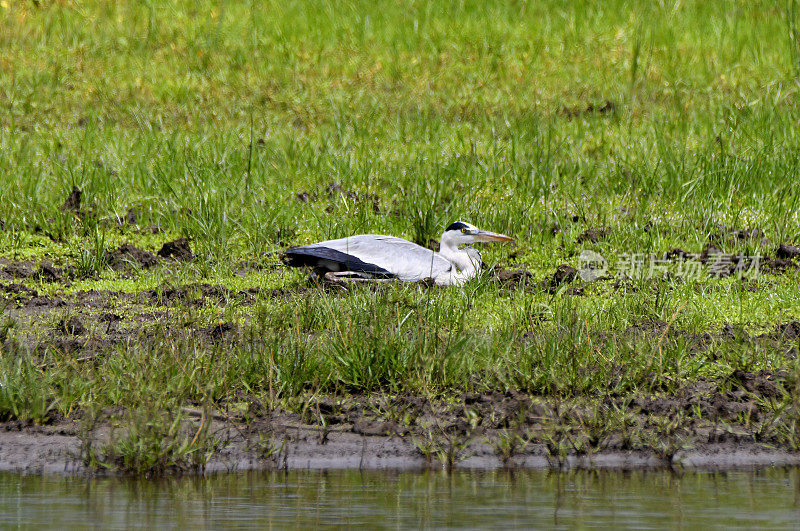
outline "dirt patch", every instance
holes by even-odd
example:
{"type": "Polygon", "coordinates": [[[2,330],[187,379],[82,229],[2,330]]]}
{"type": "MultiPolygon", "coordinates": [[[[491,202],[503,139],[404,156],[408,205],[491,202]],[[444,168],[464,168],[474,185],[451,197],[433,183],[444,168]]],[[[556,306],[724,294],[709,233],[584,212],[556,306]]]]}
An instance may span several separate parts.
{"type": "MultiPolygon", "coordinates": [[[[220,307],[224,307],[231,303],[250,305],[262,294],[262,290],[257,287],[249,288],[245,290],[235,291],[221,285],[213,285],[206,283],[194,283],[182,286],[167,286],[143,292],[137,295],[137,300],[142,300],[150,304],[158,306],[181,304],[187,304],[193,307],[199,307],[214,304],[220,307]]],[[[297,288],[287,289],[275,289],[270,292],[270,297],[278,298],[290,295],[307,293],[311,288],[306,286],[298,286],[297,288]]]]}
{"type": "Polygon", "coordinates": [[[13,300],[17,302],[21,302],[38,297],[38,292],[21,284],[15,283],[11,283],[9,284],[0,284],[0,292],[3,292],[13,300]]]}
{"type": "Polygon", "coordinates": [[[173,259],[179,261],[190,261],[194,258],[187,238],[180,238],[173,241],[165,243],[158,252],[159,257],[167,259],[173,259]]]}
{"type": "MultiPolygon", "coordinates": [[[[719,332],[713,332],[691,333],[659,320],[644,320],[633,323],[623,331],[624,335],[635,337],[647,336],[661,338],[681,339],[692,352],[714,351],[727,343],[742,344],[761,347],[782,352],[787,359],[795,359],[798,355],[798,341],[800,337],[800,322],[791,322],[777,325],[772,331],[756,336],[749,335],[741,326],[726,323],[719,332]]],[[[604,334],[597,334],[598,340],[604,340],[604,334]]],[[[778,377],[784,377],[785,373],[778,373],[778,377]]]]}
{"type": "Polygon", "coordinates": [[[62,320],[58,323],[56,330],[64,334],[74,336],[80,336],[86,334],[86,329],[81,321],[77,317],[73,316],[62,320]]]}
{"type": "MultiPolygon", "coordinates": [[[[713,243],[709,243],[700,253],[693,253],[680,248],[675,248],[664,254],[664,261],[675,263],[679,262],[696,261],[705,266],[703,270],[716,277],[727,277],[739,274],[749,275],[753,273],[771,274],[776,275],[800,268],[796,260],[800,255],[800,250],[790,244],[782,244],[776,249],[774,257],[769,255],[755,256],[727,253],[713,243]]],[[[761,234],[758,229],[732,232],[739,239],[761,234]]]]}
{"type": "Polygon", "coordinates": [[[578,273],[575,268],[566,264],[560,264],[557,268],[552,277],[550,285],[554,288],[563,284],[570,283],[576,280],[578,273]]]}
{"type": "Polygon", "coordinates": [[[149,252],[140,249],[131,244],[127,243],[122,245],[117,250],[106,252],[106,260],[110,267],[114,269],[124,269],[132,267],[148,268],[157,265],[157,258],[149,252]]]}
{"type": "MultiPolygon", "coordinates": [[[[533,274],[529,271],[520,269],[518,270],[509,270],[499,267],[495,270],[495,276],[503,288],[508,290],[521,289],[525,289],[529,292],[544,291],[552,293],[556,293],[563,287],[576,281],[578,277],[578,271],[574,268],[566,264],[561,264],[550,278],[540,281],[536,281],[533,274]]],[[[564,290],[564,294],[573,295],[584,295],[584,289],[579,286],[570,286],[564,290]]]]}
{"type": "Polygon", "coordinates": [[[41,264],[39,269],[36,274],[36,277],[43,282],[52,283],[61,282],[65,281],[63,280],[61,271],[52,265],[53,264],[44,260],[41,264]]]}
{"type": "Polygon", "coordinates": [[[724,252],[713,244],[709,244],[699,255],[693,254],[684,255],[683,260],[697,260],[702,264],[706,266],[705,270],[713,277],[729,277],[740,273],[745,275],[753,273],[771,273],[779,268],[783,271],[787,265],[781,266],[780,260],[768,257],[750,256],[742,254],[737,255],[724,252]]]}
{"type": "Polygon", "coordinates": [[[27,279],[33,276],[34,272],[33,265],[32,263],[16,262],[15,263],[11,263],[6,266],[3,271],[5,278],[16,279],[27,279]]]}
{"type": "Polygon", "coordinates": [[[665,321],[655,320],[644,320],[632,324],[624,331],[628,335],[645,335],[652,334],[661,335],[667,327],[668,325],[665,321]]]}
{"type": "MultiPolygon", "coordinates": [[[[578,277],[578,271],[573,267],[566,264],[560,264],[557,268],[550,280],[543,282],[543,287],[551,293],[556,293],[565,286],[574,282],[578,277]]],[[[579,296],[584,294],[584,288],[577,286],[569,286],[564,292],[565,294],[579,296]]]]}
{"type": "Polygon", "coordinates": [[[737,368],[729,377],[729,380],[737,385],[739,389],[743,389],[759,398],[779,398],[784,392],[782,389],[782,383],[787,379],[787,374],[785,371],[775,372],[763,370],[756,372],[748,372],[737,368]]]}
{"type": "Polygon", "coordinates": [[[576,242],[580,244],[585,242],[596,243],[611,234],[611,229],[609,228],[595,229],[597,228],[592,228],[586,230],[577,237],[576,242]]]}
{"type": "Polygon", "coordinates": [[[508,270],[501,267],[495,268],[495,275],[497,279],[504,287],[514,289],[520,286],[524,286],[533,285],[535,282],[533,274],[529,271],[520,269],[516,270],[508,270]]]}
{"type": "Polygon", "coordinates": [[[48,261],[44,259],[39,266],[30,261],[22,262],[7,262],[0,271],[0,278],[5,279],[15,279],[20,280],[33,279],[48,283],[65,282],[64,277],[70,274],[58,268],[48,261]]]}
{"type": "Polygon", "coordinates": [[[326,187],[326,193],[328,198],[332,199],[340,195],[352,200],[356,199],[357,195],[354,191],[346,189],[340,184],[334,182],[330,182],[326,187]]]}
{"type": "Polygon", "coordinates": [[[706,264],[715,257],[720,256],[724,256],[725,254],[722,250],[717,247],[713,245],[709,244],[702,252],[699,257],[700,262],[706,264]]]}
{"type": "Polygon", "coordinates": [[[88,218],[96,218],[96,212],[91,204],[87,209],[83,203],[83,192],[74,185],[71,191],[60,208],[62,212],[71,213],[81,220],[85,220],[88,218]]]}
{"type": "Polygon", "coordinates": [[[798,265],[793,260],[787,259],[765,257],[761,262],[760,271],[764,273],[776,275],[785,273],[789,270],[793,270],[798,268],[798,265]]]}
{"type": "Polygon", "coordinates": [[[775,329],[771,332],[756,337],[759,339],[782,340],[797,340],[800,336],[800,322],[795,321],[777,325],[775,329]]]}
{"type": "Polygon", "coordinates": [[[136,225],[138,221],[139,216],[136,210],[131,207],[126,213],[124,217],[120,220],[121,224],[136,225]]]}
{"type": "MultiPolygon", "coordinates": [[[[128,343],[145,340],[169,328],[168,312],[151,310],[153,306],[217,307],[222,308],[230,304],[245,306],[253,305],[260,297],[288,298],[320,290],[309,286],[263,292],[257,287],[232,292],[223,286],[206,284],[193,284],[175,287],[169,286],[137,293],[103,290],[84,290],[62,297],[42,296],[35,290],[18,283],[0,283],[0,306],[16,324],[12,327],[16,343],[31,352],[43,353],[52,350],[75,353],[99,353],[121,343],[128,343]]],[[[226,322],[199,326],[191,323],[177,328],[173,339],[182,340],[190,336],[211,342],[241,340],[237,324],[226,322]]],[[[172,319],[176,321],[179,314],[173,314],[172,319]]]]}
{"type": "Polygon", "coordinates": [[[796,261],[800,255],[800,250],[793,245],[784,243],[780,245],[775,252],[775,257],[766,256],[762,258],[760,268],[761,272],[775,275],[784,273],[790,270],[798,269],[798,262],[796,261]]]}
{"type": "Polygon", "coordinates": [[[31,313],[37,313],[67,306],[66,302],[60,298],[54,297],[38,296],[38,295],[23,302],[18,305],[25,311],[31,313]]]}
{"type": "Polygon", "coordinates": [[[299,285],[293,288],[279,288],[273,289],[269,291],[269,298],[290,298],[299,295],[303,295],[313,291],[320,289],[314,286],[299,285]]]}
{"type": "Polygon", "coordinates": [[[785,244],[780,244],[775,253],[776,258],[781,259],[795,259],[800,257],[800,249],[793,245],[784,243],[785,244]]]}

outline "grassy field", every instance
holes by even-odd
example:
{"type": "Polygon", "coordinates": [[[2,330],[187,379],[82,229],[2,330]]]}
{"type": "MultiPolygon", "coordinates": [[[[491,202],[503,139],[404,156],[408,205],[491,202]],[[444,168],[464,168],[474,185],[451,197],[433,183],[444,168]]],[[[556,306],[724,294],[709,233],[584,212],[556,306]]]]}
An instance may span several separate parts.
{"type": "Polygon", "coordinates": [[[411,406],[388,407],[402,397],[423,397],[431,416],[491,433],[504,453],[540,441],[556,454],[623,448],[668,452],[724,433],[731,439],[800,450],[798,338],[800,314],[797,261],[777,247],[800,243],[798,170],[800,166],[800,3],[795,1],[531,2],[78,2],[0,1],[0,296],[5,300],[0,328],[0,419],[28,423],[80,421],[88,449],[97,423],[121,428],[97,454],[86,450],[91,465],[142,471],[201,464],[217,447],[213,433],[182,416],[187,407],[224,412],[237,423],[253,422],[278,410],[324,426],[355,403],[379,421],[389,419],[436,447],[441,424],[418,422],[411,406]],[[484,273],[463,288],[431,289],[416,285],[317,287],[278,260],[284,247],[358,233],[392,233],[428,246],[456,219],[516,237],[516,244],[484,247],[484,273]],[[584,250],[600,253],[611,266],[603,279],[560,284],[551,280],[560,264],[578,268],[584,250]],[[473,404],[473,397],[496,393],[522,393],[515,420],[498,424],[473,404]],[[154,255],[165,242],[187,237],[192,259],[142,261],[117,249],[125,243],[154,255]],[[717,256],[759,256],[763,267],[719,277],[711,274],[717,256]],[[655,274],[626,267],[631,256],[660,262],[655,274]],[[696,254],[699,274],[687,274],[679,251],[696,254]],[[665,410],[646,406],[654,400],[673,400],[665,410]],[[73,189],[80,190],[80,203],[64,204],[73,189]]]}

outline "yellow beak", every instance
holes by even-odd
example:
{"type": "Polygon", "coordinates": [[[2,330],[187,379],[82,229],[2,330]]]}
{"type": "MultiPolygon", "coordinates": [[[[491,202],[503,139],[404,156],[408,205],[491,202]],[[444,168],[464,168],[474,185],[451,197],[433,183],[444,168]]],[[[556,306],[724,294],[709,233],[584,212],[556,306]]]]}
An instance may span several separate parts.
{"type": "Polygon", "coordinates": [[[480,231],[475,235],[478,241],[486,242],[495,241],[515,241],[510,237],[502,234],[485,231],[480,231]]]}

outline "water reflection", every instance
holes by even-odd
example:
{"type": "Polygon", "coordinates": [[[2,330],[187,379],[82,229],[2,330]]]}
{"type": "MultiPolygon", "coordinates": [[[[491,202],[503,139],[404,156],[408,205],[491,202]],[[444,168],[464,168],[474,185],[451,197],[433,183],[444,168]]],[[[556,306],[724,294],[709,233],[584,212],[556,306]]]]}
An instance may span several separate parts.
{"type": "Polygon", "coordinates": [[[675,473],[648,471],[624,472],[584,471],[565,472],[525,471],[461,472],[361,472],[357,471],[265,473],[218,475],[205,478],[175,478],[162,480],[96,479],[26,476],[0,473],[0,525],[50,526],[147,527],[179,526],[192,528],[317,526],[327,524],[379,527],[522,527],[629,526],[633,527],[696,526],[761,526],[795,528],[800,524],[800,469],[768,469],[757,471],[675,473]]]}

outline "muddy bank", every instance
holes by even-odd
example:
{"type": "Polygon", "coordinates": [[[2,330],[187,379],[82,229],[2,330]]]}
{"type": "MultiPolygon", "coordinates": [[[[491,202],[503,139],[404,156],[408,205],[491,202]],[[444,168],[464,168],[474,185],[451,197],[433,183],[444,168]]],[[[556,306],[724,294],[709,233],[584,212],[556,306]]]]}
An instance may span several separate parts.
{"type": "Polygon", "coordinates": [[[722,382],[703,380],[686,383],[674,392],[589,400],[582,398],[567,400],[508,391],[430,398],[413,395],[304,395],[288,400],[285,407],[268,408],[254,396],[206,410],[189,404],[172,411],[149,411],[145,417],[132,417],[122,408],[108,408],[90,419],[85,412],[76,411],[72,419],[53,414],[43,425],[13,420],[0,424],[0,470],[28,473],[102,474],[123,471],[146,475],[275,469],[455,469],[550,468],[554,469],[719,468],[778,466],[800,466],[800,456],[784,418],[770,409],[769,402],[787,391],[786,373],[734,371],[722,382]],[[166,465],[151,464],[153,471],[132,470],[131,459],[150,459],[156,454],[166,465]],[[187,454],[170,453],[190,440],[199,444],[187,454]],[[182,427],[180,432],[148,430],[160,424],[182,427]],[[130,450],[133,444],[149,449],[144,454],[130,450]],[[193,461],[195,454],[208,456],[201,463],[193,461]],[[127,440],[128,429],[136,434],[127,440]]]}
{"type": "MultiPolygon", "coordinates": [[[[491,375],[475,373],[476,391],[449,390],[446,395],[420,396],[419,392],[387,393],[325,388],[316,393],[301,390],[281,396],[270,409],[263,404],[268,394],[233,393],[216,399],[206,449],[210,458],[203,468],[183,461],[178,467],[181,472],[290,468],[544,468],[732,467],[800,464],[795,420],[799,410],[787,397],[796,396],[797,376],[788,366],[772,369],[730,367],[711,377],[681,380],[663,379],[660,385],[616,392],[614,382],[626,378],[625,364],[613,362],[607,376],[612,381],[587,393],[529,390],[506,383],[489,390],[484,384],[491,375]]],[[[162,287],[137,293],[91,290],[55,298],[40,297],[30,289],[10,289],[2,283],[11,302],[9,306],[19,324],[16,337],[25,344],[8,350],[30,351],[39,368],[46,369],[55,363],[100,367],[127,352],[124,345],[183,344],[212,352],[221,344],[227,352],[245,351],[254,342],[246,322],[185,320],[176,309],[252,305],[260,298],[289,298],[319,289],[300,285],[297,290],[238,290],[202,283],[162,287]]],[[[89,428],[82,410],[74,408],[65,419],[54,411],[43,416],[43,426],[17,421],[0,423],[0,469],[22,472],[81,473],[135,468],[106,455],[112,426],[143,426],[119,407],[101,410],[99,423],[89,428]],[[87,447],[98,452],[89,459],[87,447]]],[[[740,326],[726,325],[721,330],[693,335],[661,321],[637,321],[625,329],[587,332],[598,350],[615,343],[682,344],[689,358],[714,360],[728,349],[759,349],[780,354],[782,360],[797,359],[800,322],[785,322],[760,335],[748,335],[740,326]]],[[[196,400],[185,400],[158,420],[164,427],[179,421],[192,440],[204,437],[203,415],[196,400]]],[[[559,286],[557,277],[574,278],[576,272],[559,267],[550,286],[559,286]]],[[[533,333],[515,338],[520,344],[531,344],[543,340],[533,333]]],[[[159,433],[143,432],[139,442],[161,441],[159,433]]],[[[591,373],[600,368],[589,364],[576,370],[591,373]]]]}
{"type": "MultiPolygon", "coordinates": [[[[800,464],[796,364],[800,326],[792,314],[750,335],[742,325],[722,323],[699,333],[654,317],[619,319],[611,329],[578,328],[565,320],[543,327],[538,311],[504,337],[482,330],[468,332],[475,347],[501,340],[531,366],[496,369],[495,364],[431,368],[426,381],[445,382],[432,388],[406,385],[412,370],[385,364],[404,357],[403,347],[377,359],[346,356],[331,362],[336,344],[322,320],[286,324],[287,314],[328,315],[314,305],[322,294],[338,301],[368,291],[393,292],[391,284],[345,285],[297,281],[275,290],[239,281],[231,286],[165,277],[131,292],[97,289],[65,290],[85,274],[74,264],[42,261],[14,262],[0,260],[1,348],[31,363],[32,382],[19,387],[31,396],[22,414],[8,408],[0,422],[0,469],[27,472],[92,473],[118,470],[142,474],[280,468],[555,468],[722,467],[800,464]],[[287,330],[301,333],[322,361],[282,355],[297,343],[277,343],[274,352],[265,338],[277,338],[287,330]],[[574,353],[585,356],[580,363],[558,365],[544,354],[571,351],[578,333],[587,339],[574,353]],[[680,351],[675,363],[716,369],[684,373],[661,366],[663,349],[680,351]],[[85,400],[84,381],[101,382],[113,377],[103,401],[85,400]],[[145,374],[182,391],[151,400],[162,388],[148,389],[145,374]],[[174,368],[184,368],[196,380],[191,388],[174,368]],[[141,387],[127,387],[130,373],[142,377],[141,387]],[[137,435],[126,442],[112,439],[128,429],[137,435]],[[460,379],[442,376],[446,370],[459,371],[460,379]],[[534,378],[547,370],[553,371],[549,381],[534,378]],[[148,369],[157,358],[164,373],[148,369]],[[224,362],[230,364],[226,372],[211,373],[224,362]],[[138,392],[142,401],[122,400],[138,392]],[[56,408],[63,395],[71,402],[56,408]],[[214,410],[197,413],[205,403],[214,410]],[[373,378],[373,367],[385,371],[373,378]],[[147,448],[136,456],[131,448],[147,448]]],[[[542,277],[520,268],[491,270],[501,298],[512,291],[590,297],[598,285],[612,285],[616,297],[664,286],[614,277],[584,281],[586,271],[563,263],[542,277]]],[[[194,260],[188,240],[178,239],[144,251],[126,243],[104,255],[104,262],[124,279],[169,269],[194,260]]],[[[340,344],[339,355],[354,344],[371,356],[384,344],[408,345],[421,338],[409,329],[398,335],[384,335],[376,329],[340,344]]],[[[797,269],[798,250],[784,244],[774,253],[784,274],[797,269]]],[[[241,280],[264,266],[242,262],[232,268],[241,280]]],[[[740,283],[742,290],[770,290],[770,282],[759,279],[740,283]]],[[[579,236],[584,243],[599,242],[609,235],[599,228],[579,236]]],[[[415,300],[390,297],[402,315],[414,308],[415,300]]],[[[677,248],[667,257],[675,263],[689,254],[677,248]]],[[[418,288],[437,296],[438,288],[422,283],[418,288]]],[[[716,287],[709,280],[695,288],[706,290],[716,287]]],[[[428,359],[438,361],[440,350],[430,350],[428,359]]],[[[437,324],[430,337],[440,337],[443,328],[437,324]]],[[[720,253],[707,246],[705,259],[720,253]]],[[[739,238],[759,236],[751,230],[739,238]]]]}
{"type": "MultiPolygon", "coordinates": [[[[615,469],[624,470],[649,468],[698,469],[730,469],[743,467],[800,466],[800,452],[791,452],[752,442],[705,443],[679,450],[668,456],[645,450],[603,450],[588,454],[573,453],[557,458],[550,454],[545,444],[533,444],[507,459],[497,453],[498,439],[479,437],[458,446],[451,461],[426,454],[420,450],[420,443],[412,438],[393,435],[365,435],[339,429],[323,430],[312,426],[282,425],[270,434],[270,446],[265,450],[262,439],[242,426],[218,423],[213,426],[215,433],[226,442],[204,467],[204,473],[278,469],[292,470],[315,469],[393,469],[408,470],[432,468],[467,469],[517,468],[522,469],[615,469]]],[[[88,467],[82,462],[80,429],[75,423],[64,422],[51,426],[19,427],[9,423],[0,426],[0,470],[28,474],[91,474],[99,472],[88,467]]]]}

